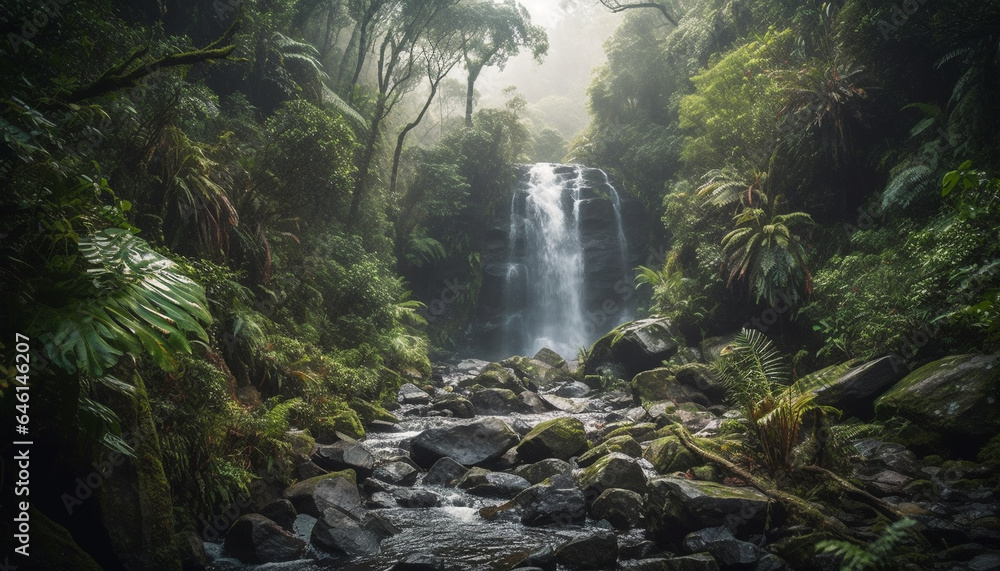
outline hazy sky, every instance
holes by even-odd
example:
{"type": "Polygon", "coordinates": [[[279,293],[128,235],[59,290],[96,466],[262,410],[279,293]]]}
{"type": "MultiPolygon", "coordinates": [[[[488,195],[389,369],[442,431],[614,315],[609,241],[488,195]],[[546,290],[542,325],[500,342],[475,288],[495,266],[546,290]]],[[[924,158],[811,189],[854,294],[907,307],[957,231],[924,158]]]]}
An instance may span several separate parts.
{"type": "Polygon", "coordinates": [[[544,27],[549,36],[549,52],[541,66],[534,62],[529,55],[523,54],[511,60],[501,73],[494,68],[486,69],[476,86],[482,95],[482,104],[487,106],[501,103],[501,89],[514,84],[530,103],[536,103],[549,96],[566,96],[578,110],[583,108],[593,68],[605,61],[603,44],[620,22],[622,16],[609,13],[597,0],[519,0],[531,13],[533,23],[544,27]]]}

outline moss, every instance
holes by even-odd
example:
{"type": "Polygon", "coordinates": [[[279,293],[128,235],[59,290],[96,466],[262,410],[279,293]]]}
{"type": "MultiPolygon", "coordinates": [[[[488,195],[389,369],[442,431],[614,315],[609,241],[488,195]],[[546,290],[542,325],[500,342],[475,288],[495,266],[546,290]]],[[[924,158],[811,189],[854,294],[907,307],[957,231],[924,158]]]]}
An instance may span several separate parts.
{"type": "Polygon", "coordinates": [[[294,493],[310,492],[315,489],[318,484],[324,480],[331,479],[345,478],[356,485],[357,483],[357,477],[356,472],[352,469],[341,470],[343,471],[332,472],[300,481],[289,487],[286,491],[286,497],[294,493]]]}
{"type": "Polygon", "coordinates": [[[642,455],[642,448],[635,439],[628,435],[622,435],[607,439],[600,444],[592,448],[580,456],[577,461],[579,466],[584,467],[591,465],[599,458],[614,452],[621,453],[631,457],[638,457],[642,455]]]}
{"type": "Polygon", "coordinates": [[[675,472],[683,472],[701,464],[697,458],[683,445],[678,437],[671,435],[652,441],[643,454],[643,458],[649,461],[660,474],[669,474],[675,472]]]}
{"type": "Polygon", "coordinates": [[[400,419],[381,406],[361,399],[350,401],[350,407],[356,412],[362,423],[366,425],[376,420],[394,423],[398,423],[400,419]]]}
{"type": "Polygon", "coordinates": [[[315,449],[316,444],[315,440],[307,430],[297,431],[299,430],[292,430],[287,432],[282,436],[282,440],[290,445],[294,453],[309,456],[315,449]]]}
{"type": "Polygon", "coordinates": [[[558,458],[566,460],[587,450],[589,446],[582,422],[575,418],[561,417],[540,423],[536,426],[525,436],[517,447],[518,455],[529,462],[534,462],[549,458],[558,458]]]}
{"type": "Polygon", "coordinates": [[[627,435],[632,437],[637,441],[642,442],[655,432],[656,428],[655,423],[640,423],[616,428],[610,432],[605,436],[605,440],[620,436],[627,435]]]}
{"type": "Polygon", "coordinates": [[[173,504],[167,479],[163,468],[161,451],[146,390],[141,378],[137,374],[134,378],[135,394],[130,396],[117,393],[110,399],[111,407],[118,414],[125,432],[134,436],[130,439],[136,458],[127,460],[115,469],[113,477],[107,477],[99,491],[99,499],[102,522],[107,530],[116,554],[128,568],[150,568],[168,571],[179,571],[181,567],[180,558],[174,544],[173,504]]]}
{"type": "MultiPolygon", "coordinates": [[[[68,531],[63,527],[49,519],[32,505],[29,510],[32,542],[29,554],[30,558],[31,568],[42,569],[49,571],[101,571],[101,566],[77,545],[68,531]]],[[[12,558],[10,569],[15,569],[19,567],[28,568],[27,562],[22,565],[23,558],[15,554],[12,558]]]]}
{"type": "Polygon", "coordinates": [[[316,424],[309,429],[315,434],[317,441],[336,440],[335,432],[339,432],[353,438],[362,438],[365,434],[365,430],[357,413],[353,410],[346,407],[327,416],[318,418],[315,423],[316,424]]]}

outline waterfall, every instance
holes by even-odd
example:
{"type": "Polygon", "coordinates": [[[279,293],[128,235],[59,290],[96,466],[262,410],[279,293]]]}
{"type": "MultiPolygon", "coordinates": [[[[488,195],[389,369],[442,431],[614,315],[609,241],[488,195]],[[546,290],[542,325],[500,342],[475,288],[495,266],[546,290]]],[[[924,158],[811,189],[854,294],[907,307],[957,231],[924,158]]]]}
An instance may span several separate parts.
{"type": "MultiPolygon", "coordinates": [[[[609,202],[595,193],[595,187],[605,187],[614,210],[615,234],[608,236],[608,245],[613,247],[610,259],[619,258],[623,276],[627,271],[627,247],[621,213],[620,198],[603,171],[580,166],[541,163],[531,166],[520,192],[513,199],[511,205],[506,267],[503,282],[504,324],[504,349],[509,352],[530,355],[545,346],[568,358],[575,358],[577,348],[588,345],[601,333],[617,323],[594,323],[593,308],[588,308],[587,247],[582,232],[584,202],[609,202]]],[[[625,301],[618,299],[623,311],[625,301]]]]}

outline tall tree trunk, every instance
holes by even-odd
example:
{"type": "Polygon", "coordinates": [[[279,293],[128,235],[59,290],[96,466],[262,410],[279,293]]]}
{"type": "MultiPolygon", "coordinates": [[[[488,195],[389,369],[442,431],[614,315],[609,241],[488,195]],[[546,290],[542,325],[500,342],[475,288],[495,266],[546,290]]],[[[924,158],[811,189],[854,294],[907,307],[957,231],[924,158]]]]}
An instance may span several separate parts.
{"type": "Polygon", "coordinates": [[[468,67],[468,74],[466,100],[466,108],[465,121],[466,127],[471,127],[472,125],[473,102],[474,96],[474,86],[479,74],[482,69],[482,65],[472,65],[468,67]]]}
{"type": "MultiPolygon", "coordinates": [[[[353,29],[352,34],[345,49],[338,67],[337,84],[338,88],[342,89],[345,72],[351,60],[350,59],[356,49],[356,43],[358,42],[360,33],[360,24],[356,24],[353,29]]],[[[350,95],[346,93],[342,93],[342,95],[350,95]]]]}
{"type": "Polygon", "coordinates": [[[383,97],[378,97],[375,111],[373,115],[368,137],[358,165],[358,170],[353,193],[349,217],[346,223],[348,229],[353,230],[358,222],[361,204],[368,187],[371,167],[374,157],[378,140],[380,126],[385,114],[386,103],[383,97]]]}
{"type": "Polygon", "coordinates": [[[419,125],[432,103],[435,96],[441,79],[436,80],[431,82],[431,87],[429,95],[425,103],[417,117],[403,128],[398,135],[392,163],[389,191],[390,196],[394,195],[397,182],[399,164],[405,138],[410,131],[419,125]]]}

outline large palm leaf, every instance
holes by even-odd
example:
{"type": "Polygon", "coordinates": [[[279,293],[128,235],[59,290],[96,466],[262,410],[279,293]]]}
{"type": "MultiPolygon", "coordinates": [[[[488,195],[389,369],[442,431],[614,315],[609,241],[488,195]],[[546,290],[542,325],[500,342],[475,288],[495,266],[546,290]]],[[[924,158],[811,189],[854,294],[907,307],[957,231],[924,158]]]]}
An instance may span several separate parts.
{"type": "Polygon", "coordinates": [[[151,249],[145,241],[121,228],[109,228],[80,237],[79,254],[85,265],[85,278],[66,286],[65,303],[58,307],[46,307],[41,310],[37,324],[46,354],[55,365],[71,373],[78,372],[91,377],[100,377],[126,353],[146,353],[159,365],[166,368],[173,367],[172,354],[191,351],[189,335],[204,341],[208,337],[202,325],[211,321],[203,288],[180,272],[174,262],[151,249]]]}

